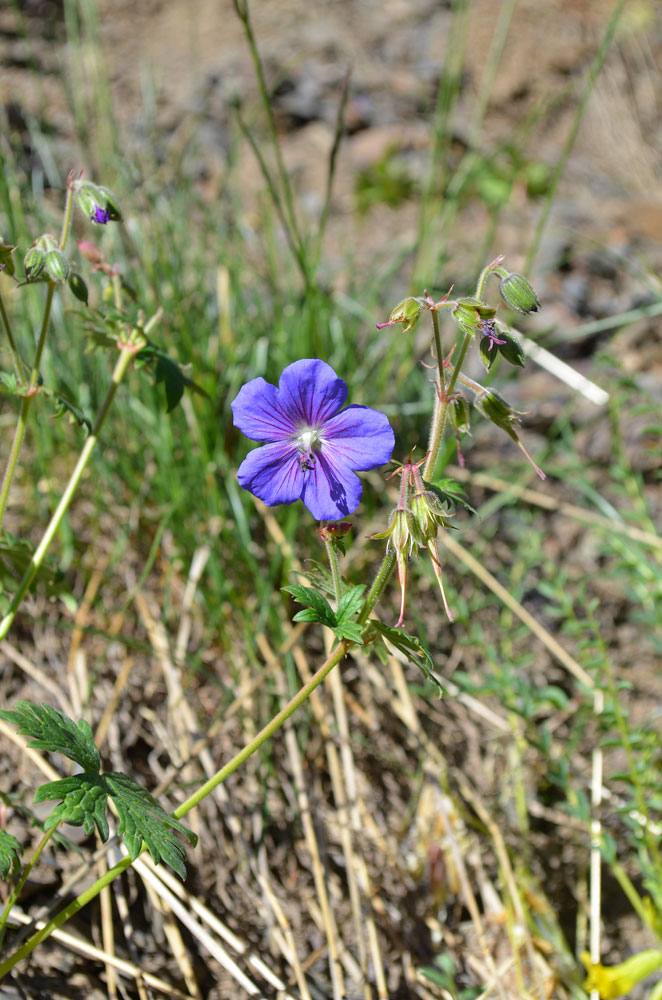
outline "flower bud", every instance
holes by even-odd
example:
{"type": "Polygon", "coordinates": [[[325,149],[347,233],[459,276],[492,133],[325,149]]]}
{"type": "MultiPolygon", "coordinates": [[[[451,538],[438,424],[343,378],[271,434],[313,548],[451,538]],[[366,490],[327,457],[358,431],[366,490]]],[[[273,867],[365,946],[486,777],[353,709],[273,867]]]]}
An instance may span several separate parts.
{"type": "Polygon", "coordinates": [[[388,528],[384,531],[370,536],[372,538],[387,538],[387,553],[393,551],[396,557],[401,595],[400,613],[395,627],[401,627],[404,617],[406,594],[407,572],[407,560],[410,555],[417,551],[418,545],[415,535],[415,527],[412,512],[404,506],[398,506],[390,515],[388,528]]]}
{"type": "Polygon", "coordinates": [[[498,346],[499,353],[511,364],[524,367],[524,354],[519,343],[513,335],[507,330],[500,327],[499,332],[501,341],[498,346]]]}
{"type": "Polygon", "coordinates": [[[45,263],[45,254],[43,250],[33,244],[26,253],[24,259],[24,266],[27,282],[36,280],[42,271],[45,263]]]}
{"type": "Polygon", "coordinates": [[[404,299],[395,306],[391,313],[387,322],[382,324],[377,324],[378,329],[402,323],[404,332],[407,332],[413,328],[419,319],[423,306],[423,301],[415,297],[411,296],[404,299]]]}
{"type": "Polygon", "coordinates": [[[473,337],[476,333],[482,332],[481,322],[492,320],[496,313],[495,309],[486,305],[481,300],[473,298],[465,298],[460,300],[452,311],[453,317],[460,328],[466,333],[473,337]]]}
{"type": "Polygon", "coordinates": [[[88,303],[88,290],[85,282],[80,275],[72,272],[69,276],[68,281],[69,287],[76,298],[87,306],[88,303]]]}
{"type": "Polygon", "coordinates": [[[67,279],[70,273],[70,266],[67,258],[63,252],[59,249],[51,249],[45,255],[44,264],[44,268],[51,281],[63,281],[67,279]]]}
{"type": "Polygon", "coordinates": [[[450,401],[448,413],[453,428],[456,434],[470,434],[470,408],[467,400],[463,395],[458,395],[450,401]]]}
{"type": "Polygon", "coordinates": [[[1,236],[0,239],[0,272],[3,271],[12,277],[14,274],[14,264],[12,255],[16,247],[9,244],[5,244],[1,236]]]}
{"type": "Polygon", "coordinates": [[[439,498],[433,490],[425,488],[414,493],[411,499],[411,507],[414,523],[414,530],[419,544],[424,545],[437,536],[439,527],[450,528],[446,513],[439,498]]]}
{"type": "Polygon", "coordinates": [[[525,314],[538,311],[540,303],[532,286],[525,277],[512,271],[500,281],[499,288],[502,298],[512,309],[525,314]]]}
{"type": "Polygon", "coordinates": [[[59,245],[55,237],[49,234],[43,234],[35,240],[31,247],[27,251],[24,258],[24,265],[26,276],[26,280],[29,282],[37,280],[60,280],[50,276],[50,272],[43,273],[46,263],[49,254],[54,251],[59,251],[59,245]]]}
{"type": "Polygon", "coordinates": [[[72,183],[72,188],[79,208],[92,222],[104,225],[110,221],[121,221],[121,213],[117,200],[111,191],[104,187],[88,181],[77,180],[72,183]]]}
{"type": "Polygon", "coordinates": [[[475,401],[477,408],[494,424],[507,432],[511,437],[518,438],[513,429],[513,424],[518,423],[521,412],[514,410],[499,394],[492,390],[484,389],[482,393],[478,394],[475,401]]]}

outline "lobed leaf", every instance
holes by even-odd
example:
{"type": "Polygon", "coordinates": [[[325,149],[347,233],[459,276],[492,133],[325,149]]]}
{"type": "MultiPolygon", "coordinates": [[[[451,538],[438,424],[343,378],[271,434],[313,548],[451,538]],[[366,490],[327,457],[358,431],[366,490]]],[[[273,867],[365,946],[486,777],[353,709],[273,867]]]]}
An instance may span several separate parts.
{"type": "Polygon", "coordinates": [[[192,831],[168,814],[145,789],[128,776],[118,772],[109,772],[103,776],[108,792],[115,804],[120,820],[118,832],[123,838],[132,861],[138,856],[144,842],[155,863],[164,860],[183,880],[186,876],[184,861],[187,852],[175,835],[175,831],[183,835],[193,847],[197,844],[197,837],[192,831]]]}
{"type": "Polygon", "coordinates": [[[87,772],[98,772],[100,768],[100,759],[98,750],[94,742],[91,729],[88,723],[81,719],[78,725],[61,711],[44,704],[38,705],[28,701],[18,701],[14,710],[0,710],[0,717],[17,726],[19,732],[32,738],[28,746],[56,753],[60,753],[72,760],[87,772]]]}
{"type": "Polygon", "coordinates": [[[34,799],[35,803],[48,800],[62,799],[61,804],[54,809],[47,818],[44,825],[47,830],[63,821],[75,826],[83,826],[86,835],[92,835],[95,825],[101,839],[104,843],[110,834],[106,813],[106,804],[108,793],[104,776],[94,772],[87,772],[44,784],[36,790],[34,799]]]}
{"type": "Polygon", "coordinates": [[[365,589],[364,584],[350,589],[343,594],[338,604],[336,615],[337,623],[348,621],[359,613],[364,602],[362,596],[365,589]]]}
{"type": "Polygon", "coordinates": [[[336,623],[337,618],[329,603],[324,596],[312,588],[300,585],[289,585],[281,589],[290,594],[297,602],[309,606],[306,610],[297,613],[294,617],[295,621],[318,622],[332,628],[336,623]]]}
{"type": "Polygon", "coordinates": [[[20,860],[19,856],[22,852],[22,847],[18,840],[0,827],[0,878],[6,878],[9,874],[16,875],[20,868],[20,860]]]}

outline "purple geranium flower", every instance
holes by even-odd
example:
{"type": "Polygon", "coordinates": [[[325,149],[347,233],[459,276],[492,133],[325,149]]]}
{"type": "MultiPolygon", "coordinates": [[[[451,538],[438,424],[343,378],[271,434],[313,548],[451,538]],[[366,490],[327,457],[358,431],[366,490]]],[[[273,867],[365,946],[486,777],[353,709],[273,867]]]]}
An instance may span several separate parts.
{"type": "Polygon", "coordinates": [[[336,520],[349,515],[359,504],[363,488],[353,470],[370,470],[388,462],[394,446],[394,434],[386,416],[373,409],[358,405],[343,406],[347,396],[347,385],[324,361],[304,358],[284,368],[277,387],[258,377],[244,385],[232,403],[234,423],[246,436],[264,444],[247,455],[238,471],[239,484],[270,506],[302,500],[317,520],[336,520]]]}

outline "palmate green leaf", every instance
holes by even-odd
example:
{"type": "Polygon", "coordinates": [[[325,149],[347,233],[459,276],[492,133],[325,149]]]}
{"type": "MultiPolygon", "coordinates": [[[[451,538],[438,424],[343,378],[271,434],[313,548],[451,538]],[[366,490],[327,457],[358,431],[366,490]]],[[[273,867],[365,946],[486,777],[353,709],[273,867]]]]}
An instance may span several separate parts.
{"type": "Polygon", "coordinates": [[[153,377],[155,384],[163,383],[166,400],[166,411],[171,412],[180,401],[186,388],[191,390],[204,397],[209,398],[207,393],[191,379],[187,376],[178,363],[153,343],[149,342],[136,355],[136,366],[146,369],[153,377]]]}
{"type": "Polygon", "coordinates": [[[347,640],[359,644],[363,644],[363,634],[365,626],[360,625],[354,622],[342,622],[337,625],[332,627],[332,630],[338,639],[343,640],[347,640]]]}
{"type": "Polygon", "coordinates": [[[44,821],[46,831],[61,822],[65,822],[75,826],[83,826],[86,835],[91,835],[96,825],[101,840],[105,842],[110,834],[106,813],[106,804],[108,793],[104,776],[96,772],[87,772],[44,784],[36,790],[34,798],[35,803],[59,799],[63,800],[44,821]]]}
{"type": "Polygon", "coordinates": [[[297,602],[308,606],[305,610],[297,613],[294,617],[294,621],[318,622],[332,628],[337,622],[336,616],[328,601],[322,595],[312,588],[301,585],[289,585],[281,589],[290,594],[297,602]]]}
{"type": "Polygon", "coordinates": [[[359,585],[348,590],[343,594],[339,602],[336,617],[338,623],[344,622],[350,620],[359,613],[364,602],[362,596],[365,590],[365,585],[359,585]]]}
{"type": "Polygon", "coordinates": [[[20,860],[19,856],[22,852],[22,848],[18,840],[0,827],[0,878],[6,878],[10,873],[13,875],[17,874],[20,868],[20,860]]]}
{"type": "Polygon", "coordinates": [[[100,768],[99,753],[93,739],[91,728],[87,722],[81,719],[78,725],[61,711],[44,704],[38,705],[28,701],[20,701],[15,704],[14,710],[0,710],[0,717],[17,726],[19,732],[32,738],[28,746],[62,754],[75,762],[85,771],[98,772],[100,768]]]}
{"type": "Polygon", "coordinates": [[[62,799],[60,803],[47,818],[44,825],[47,830],[62,822],[82,827],[87,835],[93,834],[95,826],[103,842],[110,836],[106,810],[108,796],[114,801],[120,821],[118,835],[122,837],[132,860],[137,858],[145,844],[156,864],[164,860],[183,880],[187,874],[184,864],[186,850],[175,835],[175,831],[182,834],[194,846],[197,842],[197,836],[181,823],[167,814],[151,795],[129,776],[116,772],[99,773],[87,772],[44,784],[35,792],[35,802],[62,799]]]}
{"type": "Polygon", "coordinates": [[[168,814],[145,789],[128,776],[117,772],[110,772],[103,776],[120,818],[119,834],[123,837],[132,860],[139,855],[143,842],[157,865],[163,859],[183,880],[186,876],[184,861],[187,852],[175,835],[175,831],[184,836],[191,846],[197,845],[197,836],[185,826],[168,814]]]}

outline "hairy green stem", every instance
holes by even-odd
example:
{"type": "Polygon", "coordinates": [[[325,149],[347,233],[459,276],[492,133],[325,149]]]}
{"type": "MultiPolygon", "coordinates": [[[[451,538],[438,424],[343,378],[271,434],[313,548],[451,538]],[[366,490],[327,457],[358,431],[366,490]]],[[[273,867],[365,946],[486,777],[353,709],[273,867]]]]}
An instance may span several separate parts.
{"type": "Polygon", "coordinates": [[[396,556],[394,552],[390,550],[385,556],[369,591],[361,611],[357,619],[358,624],[362,625],[366,623],[374,608],[380,599],[386,587],[395,568],[396,562],[396,556]]]}
{"type": "MultiPolygon", "coordinates": [[[[448,384],[444,386],[441,380],[444,376],[440,375],[436,390],[436,397],[428,449],[428,454],[423,470],[423,476],[424,480],[430,480],[434,473],[443,440],[444,429],[449,403],[459,376],[461,367],[472,339],[469,334],[465,334],[459,354],[457,362],[453,368],[448,384]]],[[[440,363],[443,368],[443,358],[440,363]]]]}
{"type": "Polygon", "coordinates": [[[337,552],[332,542],[325,539],[325,548],[329,562],[334,590],[336,605],[340,602],[342,591],[342,580],[337,552]]]}

